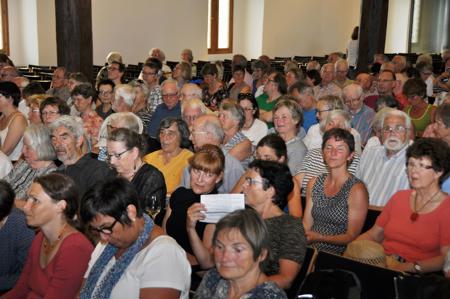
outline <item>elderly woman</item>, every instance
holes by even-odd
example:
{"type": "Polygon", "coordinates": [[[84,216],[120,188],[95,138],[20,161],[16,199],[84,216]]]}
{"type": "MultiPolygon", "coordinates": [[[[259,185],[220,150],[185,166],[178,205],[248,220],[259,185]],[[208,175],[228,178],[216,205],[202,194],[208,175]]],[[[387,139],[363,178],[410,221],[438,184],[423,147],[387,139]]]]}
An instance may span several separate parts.
{"type": "Polygon", "coordinates": [[[112,109],[112,104],[114,97],[114,89],[115,85],[113,81],[108,79],[105,79],[100,81],[97,85],[97,89],[98,99],[100,102],[98,106],[97,106],[95,110],[98,115],[104,119],[105,119],[114,112],[112,109]]]}
{"type": "Polygon", "coordinates": [[[191,79],[192,74],[191,73],[191,66],[189,63],[185,62],[179,62],[175,67],[172,72],[172,78],[177,81],[178,88],[181,89],[184,84],[189,82],[191,79]]]}
{"type": "Polygon", "coordinates": [[[450,173],[450,148],[444,141],[432,138],[424,138],[416,141],[407,149],[407,173],[412,190],[402,190],[394,194],[382,211],[375,224],[371,229],[359,237],[359,239],[368,239],[382,244],[388,257],[387,266],[395,270],[419,273],[440,271],[443,266],[445,256],[450,247],[450,196],[442,191],[440,186],[445,177],[450,173]]]}
{"type": "Polygon", "coordinates": [[[338,128],[325,131],[322,148],[323,158],[328,168],[329,172],[313,178],[308,182],[306,194],[306,205],[303,221],[306,232],[308,243],[316,249],[337,254],[341,254],[345,251],[346,245],[355,239],[360,233],[364,223],[368,208],[368,193],[363,182],[348,172],[348,165],[354,157],[354,138],[348,131],[338,128]]]}
{"type": "Polygon", "coordinates": [[[207,223],[196,223],[186,227],[187,211],[192,204],[200,202],[200,196],[203,194],[217,194],[217,190],[216,185],[222,180],[225,161],[223,153],[217,146],[207,144],[197,150],[195,154],[189,159],[190,171],[190,189],[180,187],[172,194],[163,225],[168,235],[172,236],[185,250],[191,265],[198,265],[197,259],[194,255],[194,251],[188,236],[189,230],[193,230],[200,240],[205,240],[207,249],[211,247],[211,239],[213,230],[206,230],[207,223]]]}
{"type": "Polygon", "coordinates": [[[40,106],[41,104],[45,99],[50,97],[50,95],[42,94],[37,94],[31,96],[27,98],[27,103],[29,107],[28,118],[30,124],[38,124],[42,123],[42,121],[40,111],[40,106]]]}
{"type": "Polygon", "coordinates": [[[132,112],[136,114],[142,121],[144,126],[144,132],[146,132],[152,116],[151,110],[150,112],[148,102],[149,92],[149,88],[145,85],[144,81],[137,79],[139,80],[134,80],[129,83],[132,86],[136,96],[132,108],[132,112]]]}
{"type": "Polygon", "coordinates": [[[112,167],[117,171],[118,175],[130,181],[137,191],[141,205],[145,209],[150,209],[153,201],[152,197],[156,197],[156,200],[160,202],[160,208],[164,211],[166,196],[166,187],[163,175],[158,169],[151,165],[146,163],[142,160],[143,142],[142,136],[131,130],[124,128],[120,128],[111,132],[108,137],[107,142],[107,160],[112,167]]]}
{"type": "MultiPolygon", "coordinates": [[[[269,134],[260,140],[256,148],[255,153],[255,158],[259,160],[274,161],[280,163],[287,164],[288,159],[286,145],[283,139],[279,136],[275,134],[269,134]]],[[[293,180],[294,186],[292,191],[289,195],[287,201],[287,208],[284,209],[291,215],[295,217],[302,217],[302,204],[300,198],[300,190],[299,186],[295,180],[293,180]]],[[[230,193],[242,193],[245,180],[248,174],[244,173],[236,185],[230,193]]]]}
{"type": "Polygon", "coordinates": [[[154,166],[161,171],[164,176],[164,178],[168,194],[171,194],[180,184],[184,169],[188,163],[188,159],[194,154],[188,149],[190,148],[189,131],[186,123],[182,119],[171,117],[167,117],[161,121],[158,136],[158,140],[161,144],[162,149],[144,156],[143,161],[154,166]]]}
{"type": "Polygon", "coordinates": [[[144,213],[135,188],[126,179],[116,178],[97,185],[87,192],[83,199],[80,211],[82,221],[89,225],[91,231],[98,233],[102,241],[98,243],[91,257],[83,286],[80,291],[79,298],[83,299],[98,298],[120,299],[125,298],[135,299],[168,298],[178,298],[187,299],[190,285],[190,268],[185,253],[173,239],[164,235],[162,229],[154,224],[151,218],[144,213]]]}
{"type": "Polygon", "coordinates": [[[229,89],[228,87],[229,98],[234,100],[238,100],[238,95],[241,93],[249,93],[251,92],[251,88],[244,80],[245,75],[245,71],[246,71],[244,67],[237,65],[235,66],[234,66],[232,71],[234,82],[230,84],[229,89]]]}
{"type": "Polygon", "coordinates": [[[14,207],[15,192],[7,182],[0,180],[0,244],[5,244],[0,247],[0,294],[11,289],[15,284],[23,268],[30,245],[35,235],[33,230],[27,227],[24,213],[14,207]]]}
{"type": "Polygon", "coordinates": [[[62,115],[70,115],[70,109],[66,102],[65,101],[58,98],[53,97],[49,97],[44,100],[40,105],[40,115],[43,123],[47,126],[53,122],[62,115]]]}
{"type": "MultiPolygon", "coordinates": [[[[270,252],[272,256],[272,261],[264,272],[268,276],[269,280],[274,282],[283,289],[288,289],[299,271],[306,249],[306,240],[302,223],[295,217],[285,214],[282,210],[286,205],[286,200],[293,187],[293,180],[287,165],[271,161],[254,160],[250,165],[243,187],[246,204],[255,209],[263,219],[268,229],[271,241],[270,246],[270,252]]],[[[196,256],[202,268],[206,269],[215,265],[209,248],[206,244],[211,244],[210,240],[204,238],[203,243],[191,228],[198,221],[204,218],[205,205],[198,203],[189,207],[187,224],[189,237],[196,256]]],[[[209,224],[205,230],[214,231],[214,224],[209,224]]]]}
{"type": "Polygon", "coordinates": [[[285,293],[263,273],[265,265],[269,262],[270,248],[269,232],[265,223],[255,210],[251,209],[234,211],[224,217],[217,223],[213,238],[213,251],[215,267],[206,274],[194,297],[196,299],[204,299],[215,298],[219,299],[236,298],[287,298],[285,293]]]}
{"type": "MultiPolygon", "coordinates": [[[[329,170],[326,166],[323,155],[323,150],[320,148],[315,148],[308,151],[303,161],[299,172],[295,174],[295,178],[301,189],[301,193],[302,197],[306,197],[306,190],[309,180],[323,174],[329,173],[329,170]]],[[[341,110],[335,110],[330,112],[323,123],[325,132],[331,129],[336,128],[344,129],[352,133],[349,122],[348,112],[341,110]]],[[[356,150],[349,164],[348,162],[348,172],[355,176],[360,160],[360,156],[356,150]]]]}
{"type": "Polygon", "coordinates": [[[227,98],[228,96],[226,89],[223,83],[218,78],[218,70],[215,64],[208,63],[203,66],[201,72],[204,81],[203,96],[203,100],[206,106],[213,111],[217,111],[218,110],[223,99],[227,98]]]}
{"type": "Polygon", "coordinates": [[[307,152],[306,146],[298,135],[298,133],[303,121],[303,115],[302,110],[298,103],[291,97],[287,96],[281,96],[273,110],[274,118],[274,123],[275,129],[279,136],[285,141],[288,155],[288,165],[292,175],[299,171],[302,162],[307,152]]]}
{"type": "Polygon", "coordinates": [[[47,174],[56,170],[56,166],[53,161],[56,160],[56,155],[50,139],[50,131],[45,125],[39,124],[41,125],[31,125],[25,130],[24,134],[23,159],[18,162],[5,180],[10,183],[15,193],[18,200],[17,205],[21,206],[28,197],[27,192],[34,179],[40,176],[47,174]]]}
{"type": "Polygon", "coordinates": [[[21,95],[20,90],[13,82],[0,82],[0,114],[1,112],[0,121],[0,151],[7,155],[11,161],[16,161],[20,158],[23,145],[23,134],[28,124],[24,115],[18,111],[18,103],[19,105],[21,95]]]}
{"type": "Polygon", "coordinates": [[[245,121],[245,117],[244,110],[235,101],[227,100],[222,102],[219,113],[219,118],[225,135],[222,144],[222,149],[224,153],[228,153],[241,162],[245,169],[248,164],[253,151],[251,142],[241,131],[245,121]]]}
{"type": "Polygon", "coordinates": [[[268,129],[267,124],[259,119],[259,108],[255,98],[252,93],[239,93],[238,96],[238,103],[244,111],[245,115],[245,121],[241,131],[252,143],[253,146],[256,146],[263,137],[267,135],[268,129]]]}
{"type": "Polygon", "coordinates": [[[71,299],[75,297],[81,285],[83,277],[88,265],[89,258],[93,249],[91,243],[81,232],[77,231],[75,220],[77,214],[79,198],[75,183],[70,178],[58,173],[52,173],[35,179],[29,190],[29,197],[24,207],[27,223],[30,226],[38,228],[39,232],[32,243],[24,268],[14,288],[2,297],[7,299],[20,298],[64,298],[71,299]]]}
{"type": "Polygon", "coordinates": [[[302,71],[302,70],[295,66],[293,67],[295,68],[291,67],[285,71],[286,82],[288,87],[288,88],[294,84],[296,82],[302,80],[304,80],[305,76],[302,71]]]}

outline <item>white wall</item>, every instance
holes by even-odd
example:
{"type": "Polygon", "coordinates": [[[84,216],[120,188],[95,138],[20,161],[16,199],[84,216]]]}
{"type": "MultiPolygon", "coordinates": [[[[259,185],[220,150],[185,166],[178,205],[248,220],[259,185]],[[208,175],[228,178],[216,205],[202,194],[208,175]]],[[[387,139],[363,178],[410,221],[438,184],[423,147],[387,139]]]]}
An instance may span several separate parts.
{"type": "Polygon", "coordinates": [[[271,57],[276,56],[313,55],[323,55],[335,51],[345,52],[346,47],[354,27],[359,25],[360,17],[360,0],[285,0],[281,1],[277,0],[265,0],[263,35],[263,44],[262,48],[263,52],[271,57]]]}
{"type": "Polygon", "coordinates": [[[39,65],[57,65],[56,31],[55,6],[55,2],[52,0],[37,0],[37,21],[38,47],[39,65]]]}
{"type": "Polygon", "coordinates": [[[16,65],[39,64],[38,45],[37,19],[36,10],[36,0],[8,0],[8,12],[10,51],[10,56],[16,65]]]}
{"type": "Polygon", "coordinates": [[[408,52],[409,19],[411,0],[396,0],[394,1],[389,1],[388,18],[386,34],[385,53],[404,53],[408,52]]]}

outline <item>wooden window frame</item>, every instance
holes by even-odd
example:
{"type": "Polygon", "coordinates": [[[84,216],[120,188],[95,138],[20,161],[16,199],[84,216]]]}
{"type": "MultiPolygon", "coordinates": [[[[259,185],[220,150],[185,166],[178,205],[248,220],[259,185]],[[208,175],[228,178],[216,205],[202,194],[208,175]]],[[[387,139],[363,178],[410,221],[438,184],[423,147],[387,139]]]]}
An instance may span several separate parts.
{"type": "Polygon", "coordinates": [[[1,0],[1,8],[2,26],[3,46],[3,48],[0,48],[0,52],[4,53],[8,55],[10,50],[9,47],[9,37],[8,16],[8,11],[7,0],[1,0]]]}
{"type": "Polygon", "coordinates": [[[233,18],[234,4],[234,0],[230,0],[229,15],[229,30],[228,34],[229,48],[218,48],[218,33],[219,29],[218,27],[219,5],[219,0],[211,0],[210,15],[210,20],[208,20],[210,23],[210,48],[208,48],[208,54],[228,54],[233,52],[233,18]]]}

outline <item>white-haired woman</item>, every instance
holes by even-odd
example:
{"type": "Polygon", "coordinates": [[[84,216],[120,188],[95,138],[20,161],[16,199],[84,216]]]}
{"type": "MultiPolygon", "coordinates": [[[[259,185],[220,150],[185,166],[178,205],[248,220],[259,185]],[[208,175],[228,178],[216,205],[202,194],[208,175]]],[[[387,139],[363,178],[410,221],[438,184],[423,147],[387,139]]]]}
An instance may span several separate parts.
{"type": "Polygon", "coordinates": [[[172,78],[177,81],[178,88],[181,89],[183,85],[191,80],[191,66],[189,63],[185,62],[179,62],[175,67],[172,72],[172,78]]]}
{"type": "Polygon", "coordinates": [[[132,112],[134,113],[141,119],[144,126],[144,133],[147,129],[147,127],[150,122],[152,116],[152,112],[151,112],[148,104],[148,100],[150,92],[149,88],[145,85],[144,81],[138,79],[131,82],[130,81],[130,85],[134,87],[133,88],[135,92],[136,97],[132,107],[132,112]]]}

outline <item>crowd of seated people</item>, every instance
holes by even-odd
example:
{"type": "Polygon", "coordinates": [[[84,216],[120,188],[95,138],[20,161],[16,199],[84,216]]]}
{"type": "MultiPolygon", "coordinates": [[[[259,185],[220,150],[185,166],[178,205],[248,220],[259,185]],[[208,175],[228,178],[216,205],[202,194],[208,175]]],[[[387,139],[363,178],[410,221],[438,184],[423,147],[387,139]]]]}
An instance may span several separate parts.
{"type": "Polygon", "coordinates": [[[203,63],[197,70],[191,49],[182,49],[179,62],[166,64],[164,52],[155,47],[132,78],[127,74],[121,53],[111,52],[95,80],[61,66],[54,69],[50,88],[46,91],[39,84],[23,77],[6,55],[0,54],[0,241],[0,298],[185,298],[198,287],[195,298],[224,298],[246,296],[258,298],[285,298],[302,266],[307,246],[341,256],[352,241],[367,240],[382,244],[387,268],[419,274],[434,272],[450,276],[450,114],[450,51],[443,54],[444,72],[434,74],[432,57],[422,54],[413,66],[400,54],[389,60],[384,54],[377,54],[367,73],[357,73],[339,53],[331,53],[326,62],[310,61],[303,66],[292,60],[275,66],[265,54],[250,64],[243,55],[237,54],[229,63],[226,83],[222,63],[203,63]],[[201,199],[205,194],[243,193],[246,207],[227,215],[217,223],[204,223],[206,208],[201,199]],[[364,232],[366,216],[371,209],[381,212],[372,228],[364,232]]]}

